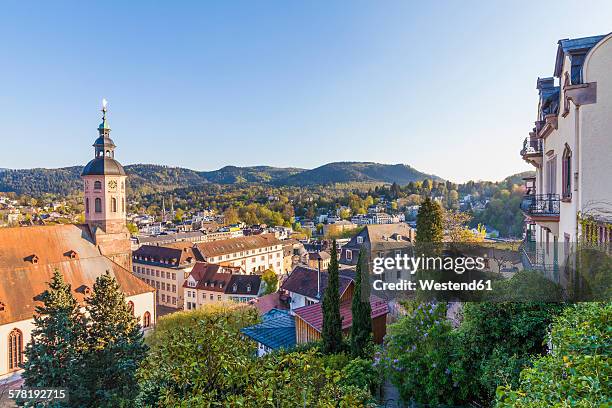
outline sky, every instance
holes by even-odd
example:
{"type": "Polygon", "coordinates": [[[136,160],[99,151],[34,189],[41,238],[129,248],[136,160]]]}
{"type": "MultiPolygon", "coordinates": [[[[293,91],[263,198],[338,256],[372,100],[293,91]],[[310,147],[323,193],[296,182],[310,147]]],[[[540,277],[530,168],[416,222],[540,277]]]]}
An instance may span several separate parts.
{"type": "Polygon", "coordinates": [[[0,168],[58,167],[85,164],[92,156],[102,97],[107,98],[112,138],[117,145],[116,158],[124,164],[153,163],[210,171],[228,165],[264,165],[311,168],[333,161],[370,161],[382,163],[403,163],[453,181],[500,180],[513,173],[532,169],[519,157],[519,151],[535,120],[537,105],[536,78],[552,75],[558,40],[612,32],[612,2],[608,1],[391,1],[194,1],[158,2],[108,0],[100,2],[3,2],[0,23],[0,168]]]}

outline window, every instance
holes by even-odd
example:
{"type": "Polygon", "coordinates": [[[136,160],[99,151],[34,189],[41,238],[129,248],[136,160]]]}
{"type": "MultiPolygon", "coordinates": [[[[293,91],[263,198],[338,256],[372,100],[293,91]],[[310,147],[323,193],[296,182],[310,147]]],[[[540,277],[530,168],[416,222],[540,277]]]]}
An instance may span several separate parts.
{"type": "Polygon", "coordinates": [[[113,212],[117,212],[117,202],[116,198],[112,198],[111,201],[111,211],[113,212]]]}
{"type": "Polygon", "coordinates": [[[146,328],[150,327],[151,321],[151,316],[149,312],[147,310],[144,314],[143,319],[143,327],[146,328]]]}
{"type": "Polygon", "coordinates": [[[165,294],[163,294],[161,295],[162,301],[163,302],[167,301],[166,300],[166,298],[165,294]]]}
{"type": "Polygon", "coordinates": [[[363,237],[361,236],[357,236],[357,238],[356,239],[358,244],[362,244],[363,242],[363,237]]]}
{"type": "Polygon", "coordinates": [[[122,201],[122,212],[125,213],[125,198],[123,198],[122,201]]]}
{"type": "Polygon", "coordinates": [[[217,298],[218,301],[221,301],[221,295],[218,295],[217,298]]]}
{"type": "Polygon", "coordinates": [[[134,314],[134,303],[132,301],[128,301],[128,303],[127,304],[130,311],[133,316],[134,314]]]}
{"type": "Polygon", "coordinates": [[[97,190],[101,190],[102,186],[101,181],[95,181],[94,184],[94,189],[97,190]]]}
{"type": "Polygon", "coordinates": [[[101,213],[102,211],[102,203],[100,198],[96,198],[95,201],[95,212],[97,213],[101,213]]]}
{"type": "Polygon", "coordinates": [[[9,368],[10,371],[19,369],[19,365],[23,363],[23,336],[21,331],[17,329],[13,329],[10,333],[8,339],[9,368]]]}
{"type": "Polygon", "coordinates": [[[345,256],[346,254],[346,259],[350,261],[351,259],[352,261],[352,251],[350,250],[346,250],[345,256]]]}
{"type": "Polygon", "coordinates": [[[566,143],[562,161],[562,197],[565,199],[571,199],[571,184],[572,170],[571,163],[572,153],[568,145],[566,143]]]}
{"type": "Polygon", "coordinates": [[[211,302],[213,300],[214,300],[213,294],[211,292],[210,297],[211,302]]]}
{"type": "Polygon", "coordinates": [[[556,156],[551,159],[547,161],[546,166],[547,189],[547,193],[552,194],[556,194],[556,156]]]}
{"type": "Polygon", "coordinates": [[[89,198],[86,198],[85,203],[85,212],[88,213],[89,213],[89,198]]]}

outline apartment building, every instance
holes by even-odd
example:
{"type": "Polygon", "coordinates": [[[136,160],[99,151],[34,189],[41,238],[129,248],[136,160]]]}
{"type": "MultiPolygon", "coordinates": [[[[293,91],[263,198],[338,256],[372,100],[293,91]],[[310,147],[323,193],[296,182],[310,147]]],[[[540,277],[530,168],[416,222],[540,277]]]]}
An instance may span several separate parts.
{"type": "Polygon", "coordinates": [[[527,267],[556,269],[571,252],[573,243],[582,240],[608,246],[612,240],[612,140],[610,133],[612,122],[612,34],[591,37],[559,40],[553,76],[536,80],[539,99],[535,125],[529,135],[524,141],[521,157],[535,167],[535,177],[526,179],[527,193],[521,205],[527,221],[525,252],[527,267]]]}
{"type": "Polygon", "coordinates": [[[133,274],[156,289],[156,300],[157,304],[182,310],[184,303],[184,283],[196,263],[196,256],[191,242],[185,241],[162,245],[143,245],[133,253],[133,274]]]}
{"type": "Polygon", "coordinates": [[[225,301],[231,301],[245,303],[257,297],[263,288],[261,284],[261,276],[257,275],[246,275],[240,267],[236,266],[224,266],[217,264],[211,264],[203,262],[197,262],[184,283],[184,289],[185,293],[184,306],[185,310],[192,310],[200,307],[206,304],[225,301]]]}
{"type": "Polygon", "coordinates": [[[279,275],[287,272],[284,268],[283,243],[276,238],[274,234],[262,234],[195,244],[194,250],[198,253],[199,260],[209,263],[216,263],[226,266],[242,267],[246,274],[259,274],[268,269],[275,271],[279,275]]]}

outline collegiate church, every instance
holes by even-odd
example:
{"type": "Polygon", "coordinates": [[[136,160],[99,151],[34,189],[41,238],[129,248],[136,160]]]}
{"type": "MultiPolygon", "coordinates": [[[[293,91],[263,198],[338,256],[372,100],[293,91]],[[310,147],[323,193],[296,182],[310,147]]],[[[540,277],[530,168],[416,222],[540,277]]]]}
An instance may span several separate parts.
{"type": "Polygon", "coordinates": [[[130,246],[130,237],[126,224],[126,174],[122,166],[114,157],[116,147],[110,136],[110,128],[107,121],[107,110],[104,103],[102,110],[102,122],[98,128],[99,135],[94,144],[94,157],[83,169],[82,176],[84,187],[85,213],[85,225],[60,225],[0,228],[0,380],[18,376],[25,346],[30,340],[30,334],[33,327],[33,318],[38,296],[46,289],[54,271],[59,270],[72,288],[76,299],[82,303],[90,293],[97,277],[108,271],[115,277],[140,323],[145,330],[153,326],[156,320],[155,289],[131,274],[132,256],[130,246]]]}

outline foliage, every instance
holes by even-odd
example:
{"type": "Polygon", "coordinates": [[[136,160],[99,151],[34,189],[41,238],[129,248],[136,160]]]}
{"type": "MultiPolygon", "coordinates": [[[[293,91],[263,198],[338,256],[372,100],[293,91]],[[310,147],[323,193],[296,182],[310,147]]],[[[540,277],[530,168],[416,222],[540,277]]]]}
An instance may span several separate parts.
{"type": "Polygon", "coordinates": [[[265,284],[265,294],[275,293],[278,287],[278,276],[273,270],[269,269],[265,271],[264,271],[262,275],[262,280],[265,284]]]}
{"type": "Polygon", "coordinates": [[[374,394],[377,388],[381,385],[383,377],[380,368],[374,366],[371,359],[358,358],[354,358],[340,370],[342,375],[341,384],[345,386],[353,386],[362,389],[367,389],[374,394]]]}
{"type": "Polygon", "coordinates": [[[118,406],[132,400],[138,392],[138,386],[136,378],[136,370],[145,357],[148,349],[144,343],[141,327],[133,314],[133,307],[126,303],[124,295],[115,279],[107,272],[96,279],[91,297],[86,298],[86,310],[89,317],[89,324],[87,328],[87,349],[83,357],[83,365],[82,384],[78,393],[93,406],[108,407],[118,406]]]}
{"type": "Polygon", "coordinates": [[[350,334],[350,349],[353,357],[366,357],[371,352],[372,346],[372,329],[371,306],[369,300],[370,296],[369,283],[367,268],[364,267],[365,259],[363,248],[359,253],[355,274],[355,291],[353,295],[351,313],[352,311],[352,322],[350,334]]]}
{"type": "Polygon", "coordinates": [[[376,357],[377,363],[383,366],[393,384],[397,387],[403,400],[407,402],[412,401],[423,404],[437,405],[454,403],[455,388],[457,384],[453,383],[451,367],[452,359],[452,345],[451,326],[446,317],[446,305],[442,303],[421,304],[413,310],[411,314],[402,318],[396,323],[389,326],[382,355],[376,357]]]}
{"type": "Polygon", "coordinates": [[[442,242],[443,236],[443,213],[441,207],[435,202],[428,197],[426,197],[419,209],[417,217],[417,231],[418,231],[416,239],[417,244],[425,244],[442,242]]]}
{"type": "Polygon", "coordinates": [[[162,318],[151,342],[151,352],[139,371],[139,378],[142,390],[137,401],[139,405],[179,406],[186,401],[198,401],[198,397],[210,401],[221,401],[238,390],[246,387],[250,372],[254,369],[250,363],[254,350],[253,344],[243,339],[239,331],[242,326],[255,323],[256,319],[253,309],[245,306],[234,306],[222,304],[187,312],[181,312],[162,318]]]}
{"type": "Polygon", "coordinates": [[[525,193],[523,186],[515,185],[511,185],[497,190],[491,198],[483,211],[476,212],[470,226],[476,226],[480,224],[491,226],[500,232],[501,236],[519,237],[522,236],[523,230],[524,218],[522,214],[518,209],[525,193]]]}
{"type": "Polygon", "coordinates": [[[71,286],[65,282],[63,276],[59,270],[55,270],[48,289],[39,296],[42,305],[36,306],[36,312],[31,342],[27,345],[25,353],[26,360],[22,377],[27,387],[60,387],[73,388],[80,380],[79,362],[85,346],[85,321],[78,304],[71,292],[71,286]]]}
{"type": "Polygon", "coordinates": [[[463,310],[463,320],[460,327],[453,332],[454,355],[453,370],[453,379],[458,385],[456,392],[459,399],[463,401],[475,400],[485,404],[491,401],[499,384],[517,384],[521,368],[528,363],[531,356],[545,352],[544,342],[547,330],[554,316],[561,311],[562,305],[554,303],[526,302],[494,302],[466,303],[463,310]]]}
{"type": "Polygon", "coordinates": [[[245,305],[219,304],[192,311],[181,312],[161,319],[153,341],[150,355],[139,371],[142,391],[135,403],[139,406],[183,407],[239,406],[248,407],[293,407],[303,405],[317,407],[369,407],[371,397],[368,391],[348,383],[341,370],[348,365],[346,355],[321,356],[316,345],[296,351],[273,353],[256,359],[254,344],[242,337],[238,329],[255,322],[257,315],[254,309],[245,305]]]}
{"type": "Polygon", "coordinates": [[[467,223],[471,220],[471,216],[467,213],[450,210],[444,210],[444,216],[443,220],[444,230],[447,232],[450,242],[455,243],[468,243],[481,242],[485,239],[485,234],[480,225],[478,227],[478,233],[474,233],[466,227],[467,223]]]}
{"type": "Polygon", "coordinates": [[[322,339],[322,350],[326,353],[336,353],[342,350],[342,322],[340,312],[339,275],[339,266],[337,256],[337,244],[334,239],[332,243],[331,258],[328,268],[328,284],[325,290],[322,303],[323,317],[323,324],[321,337],[322,339]]]}
{"type": "Polygon", "coordinates": [[[612,317],[612,303],[583,303],[569,306],[563,314],[555,319],[550,335],[551,350],[550,354],[534,359],[532,368],[526,368],[521,372],[519,384],[512,387],[504,385],[497,390],[497,407],[565,407],[571,406],[586,407],[602,407],[610,405],[612,369],[611,361],[612,349],[612,338],[610,330],[610,321],[612,317]]]}

